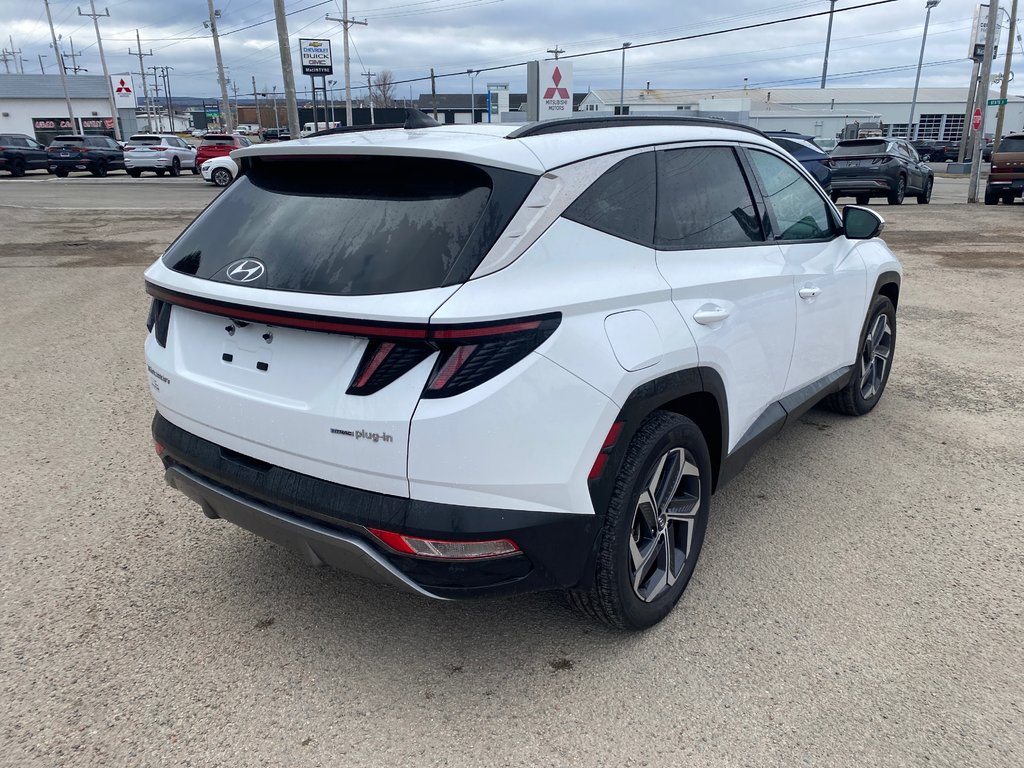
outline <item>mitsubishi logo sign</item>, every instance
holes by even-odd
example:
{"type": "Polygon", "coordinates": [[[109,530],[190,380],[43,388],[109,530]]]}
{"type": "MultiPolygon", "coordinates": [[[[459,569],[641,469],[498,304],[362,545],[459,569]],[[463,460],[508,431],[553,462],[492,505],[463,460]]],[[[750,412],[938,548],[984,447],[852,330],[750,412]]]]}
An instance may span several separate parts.
{"type": "Polygon", "coordinates": [[[235,282],[242,283],[249,283],[257,280],[265,274],[266,270],[265,265],[260,261],[253,259],[242,259],[228,266],[226,270],[226,274],[229,279],[235,282]]]}
{"type": "Polygon", "coordinates": [[[573,109],[572,92],[572,82],[573,66],[572,62],[551,60],[540,62],[539,71],[539,87],[538,91],[541,95],[538,106],[538,118],[541,120],[570,117],[573,109]]]}
{"type": "Polygon", "coordinates": [[[136,106],[136,98],[131,74],[116,74],[110,76],[111,90],[113,93],[115,103],[118,109],[134,109],[136,106]]]}

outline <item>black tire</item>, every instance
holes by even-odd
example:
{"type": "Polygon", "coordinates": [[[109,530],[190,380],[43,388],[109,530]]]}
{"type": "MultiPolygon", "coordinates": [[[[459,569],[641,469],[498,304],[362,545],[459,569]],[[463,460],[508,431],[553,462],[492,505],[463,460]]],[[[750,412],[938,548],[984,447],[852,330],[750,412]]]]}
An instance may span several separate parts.
{"type": "Polygon", "coordinates": [[[159,170],[155,170],[155,174],[159,177],[163,177],[165,175],[166,171],[163,169],[157,169],[159,170]]]}
{"type": "Polygon", "coordinates": [[[200,169],[198,165],[196,164],[195,163],[191,169],[191,173],[194,175],[199,175],[200,173],[200,169]]]}
{"type": "Polygon", "coordinates": [[[231,172],[225,168],[215,168],[211,174],[211,179],[213,183],[220,187],[226,187],[232,182],[233,178],[231,172]]]}
{"type": "Polygon", "coordinates": [[[69,171],[66,169],[59,169],[54,170],[55,175],[60,178],[65,178],[69,175],[69,171]]]}
{"type": "Polygon", "coordinates": [[[998,193],[986,189],[984,196],[984,205],[996,205],[998,202],[1000,197],[998,193]]]}
{"type": "Polygon", "coordinates": [[[140,178],[142,172],[138,169],[128,169],[127,174],[133,178],[140,178]]]}
{"type": "Polygon", "coordinates": [[[677,414],[657,410],[643,422],[627,448],[598,539],[596,564],[592,588],[586,591],[576,590],[569,593],[570,604],[587,615],[616,628],[638,630],[650,627],[662,620],[678,602],[693,573],[704,539],[710,506],[711,466],[705,438],[694,422],[677,414]],[[675,571],[671,584],[666,576],[675,571]],[[644,497],[656,503],[644,503],[644,497]]]}
{"type": "Polygon", "coordinates": [[[176,156],[172,160],[172,165],[169,171],[171,177],[180,177],[181,173],[180,165],[180,161],[176,156]]]}
{"type": "Polygon", "coordinates": [[[870,199],[868,195],[855,195],[856,204],[861,206],[868,205],[870,199]]]}
{"type": "Polygon", "coordinates": [[[106,161],[99,161],[89,172],[95,177],[106,177],[108,173],[108,167],[106,161]]]}
{"type": "Polygon", "coordinates": [[[900,176],[897,181],[896,189],[887,196],[887,200],[890,205],[901,205],[905,199],[906,189],[906,181],[904,177],[900,176]]]}
{"type": "Polygon", "coordinates": [[[930,178],[925,181],[925,186],[923,192],[915,198],[918,204],[929,204],[932,194],[934,181],[930,178]]]}
{"type": "Polygon", "coordinates": [[[21,177],[25,175],[25,164],[23,159],[15,157],[12,161],[9,167],[10,173],[12,177],[21,177]]]}
{"type": "Polygon", "coordinates": [[[1001,200],[1004,205],[1010,205],[1014,204],[1015,196],[1011,193],[1006,194],[1002,195],[1001,200]]]}
{"type": "Polygon", "coordinates": [[[852,416],[865,415],[875,407],[883,394],[891,369],[896,347],[896,322],[895,309],[890,299],[884,296],[877,296],[871,307],[862,337],[858,355],[850,382],[841,390],[823,399],[823,405],[836,412],[852,416]]]}

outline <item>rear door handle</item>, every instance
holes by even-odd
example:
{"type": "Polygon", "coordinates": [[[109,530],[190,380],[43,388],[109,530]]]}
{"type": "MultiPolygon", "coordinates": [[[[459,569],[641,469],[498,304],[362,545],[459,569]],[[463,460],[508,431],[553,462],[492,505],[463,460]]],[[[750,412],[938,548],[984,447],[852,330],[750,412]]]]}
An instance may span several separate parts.
{"type": "Polygon", "coordinates": [[[722,321],[728,318],[730,314],[729,310],[716,304],[704,304],[693,315],[694,322],[704,325],[711,325],[722,321]]]}
{"type": "Polygon", "coordinates": [[[798,293],[801,298],[807,300],[815,298],[821,291],[820,287],[808,285],[800,289],[798,293]]]}

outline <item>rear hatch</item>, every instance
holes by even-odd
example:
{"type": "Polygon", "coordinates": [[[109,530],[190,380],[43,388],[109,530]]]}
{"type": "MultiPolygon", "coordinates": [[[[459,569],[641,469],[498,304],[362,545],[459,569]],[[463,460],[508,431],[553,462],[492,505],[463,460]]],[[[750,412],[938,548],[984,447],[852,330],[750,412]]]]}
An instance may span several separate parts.
{"type": "Polygon", "coordinates": [[[161,138],[157,136],[132,136],[124,147],[125,159],[133,162],[144,161],[154,161],[163,154],[168,149],[163,146],[161,138]]]}
{"type": "Polygon", "coordinates": [[[447,353],[428,324],[432,315],[472,273],[534,185],[535,176],[451,160],[370,156],[290,157],[245,157],[241,174],[146,273],[148,291],[154,296],[147,349],[151,388],[162,414],[174,423],[237,454],[352,486],[395,495],[408,495],[407,462],[409,425],[418,402],[437,377],[436,362],[447,353]]]}
{"type": "Polygon", "coordinates": [[[47,149],[48,155],[48,159],[56,159],[63,162],[68,162],[78,160],[86,161],[89,150],[85,145],[85,141],[84,137],[72,136],[65,136],[61,137],[56,137],[49,145],[47,149]]]}
{"type": "Polygon", "coordinates": [[[1024,182],[1024,135],[1012,135],[1005,137],[1001,140],[997,151],[993,152],[991,158],[990,181],[997,182],[1024,182]]]}
{"type": "Polygon", "coordinates": [[[876,173],[884,173],[886,164],[895,161],[895,157],[888,152],[888,142],[884,139],[862,139],[844,141],[837,145],[831,154],[833,165],[832,176],[834,181],[842,178],[859,177],[876,173]]]}
{"type": "Polygon", "coordinates": [[[237,148],[234,138],[229,135],[208,135],[204,137],[197,150],[197,162],[200,163],[211,158],[230,154],[231,151],[237,148]]]}

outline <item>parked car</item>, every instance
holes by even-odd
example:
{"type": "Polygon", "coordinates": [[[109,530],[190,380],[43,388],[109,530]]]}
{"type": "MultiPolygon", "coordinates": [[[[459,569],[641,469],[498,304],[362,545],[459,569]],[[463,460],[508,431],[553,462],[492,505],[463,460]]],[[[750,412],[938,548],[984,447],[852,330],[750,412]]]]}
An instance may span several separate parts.
{"type": "Polygon", "coordinates": [[[878,235],[883,220],[870,209],[848,206],[841,216],[822,189],[792,157],[753,128],[718,121],[646,116],[556,120],[519,126],[455,126],[340,134],[302,143],[261,144],[235,153],[243,171],[145,273],[152,301],[145,346],[150,387],[157,409],[152,430],[167,482],[199,503],[208,518],[223,518],[303,553],[309,562],[344,567],[425,597],[458,598],[559,588],[584,612],[614,626],[637,629],[655,624],[674,607],[693,573],[705,537],[712,492],[737,473],[754,450],[820,400],[841,413],[862,416],[880,401],[894,359],[901,266],[878,235]]]}
{"type": "Polygon", "coordinates": [[[48,170],[59,177],[67,177],[71,171],[89,171],[93,176],[104,177],[111,171],[125,168],[124,153],[120,146],[112,138],[102,135],[68,135],[55,137],[47,147],[47,156],[48,170]]]}
{"type": "Polygon", "coordinates": [[[0,171],[8,171],[11,176],[18,177],[23,176],[29,170],[46,170],[48,166],[46,148],[32,137],[20,134],[0,134],[0,171]]]}
{"type": "Polygon", "coordinates": [[[199,173],[196,148],[174,135],[160,134],[138,134],[130,137],[125,146],[125,164],[128,175],[138,179],[143,171],[153,171],[158,176],[164,176],[167,172],[173,177],[180,176],[181,170],[190,170],[194,175],[199,173]]]}
{"type": "Polygon", "coordinates": [[[237,175],[238,171],[238,165],[227,155],[208,160],[201,165],[201,172],[204,180],[221,187],[225,187],[229,185],[237,175]]]}
{"type": "Polygon", "coordinates": [[[826,192],[830,191],[833,163],[832,158],[815,143],[815,137],[791,132],[779,131],[764,131],[765,135],[792,155],[806,168],[826,192]]]}
{"type": "Polygon", "coordinates": [[[960,141],[941,140],[937,141],[930,152],[930,162],[954,162],[958,160],[960,148],[960,141]]]}
{"type": "Polygon", "coordinates": [[[986,139],[983,145],[982,150],[982,162],[991,162],[991,157],[993,152],[994,144],[994,140],[990,139],[986,139]]]}
{"type": "Polygon", "coordinates": [[[919,204],[927,204],[930,200],[934,183],[934,175],[928,165],[922,161],[909,141],[899,138],[870,138],[840,141],[832,154],[835,164],[832,177],[831,197],[834,202],[845,196],[853,196],[859,205],[866,205],[872,197],[885,197],[890,205],[901,205],[906,195],[914,195],[919,204]]]}
{"type": "Polygon", "coordinates": [[[191,132],[191,136],[196,138],[200,138],[205,136],[208,131],[204,129],[196,129],[191,132]]]}
{"type": "Polygon", "coordinates": [[[198,147],[197,160],[200,166],[207,160],[216,157],[227,155],[233,150],[251,146],[253,145],[246,137],[236,134],[206,134],[198,147]]]}
{"type": "Polygon", "coordinates": [[[1001,200],[1005,204],[1012,204],[1016,198],[1024,195],[1024,133],[1007,135],[1000,140],[998,150],[992,153],[991,166],[984,197],[985,204],[994,205],[1001,200]]]}
{"type": "Polygon", "coordinates": [[[290,140],[290,136],[289,129],[285,128],[268,128],[263,131],[262,138],[264,142],[275,141],[281,141],[290,140]]]}
{"type": "Polygon", "coordinates": [[[927,162],[935,161],[944,156],[945,150],[941,147],[941,143],[935,140],[925,139],[917,139],[910,142],[917,152],[922,161],[927,162]]]}

